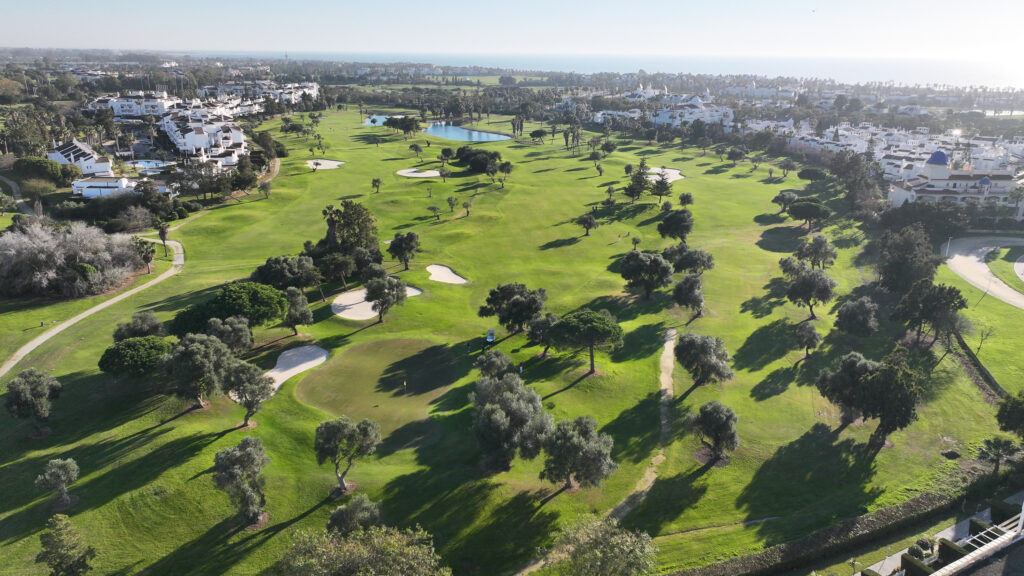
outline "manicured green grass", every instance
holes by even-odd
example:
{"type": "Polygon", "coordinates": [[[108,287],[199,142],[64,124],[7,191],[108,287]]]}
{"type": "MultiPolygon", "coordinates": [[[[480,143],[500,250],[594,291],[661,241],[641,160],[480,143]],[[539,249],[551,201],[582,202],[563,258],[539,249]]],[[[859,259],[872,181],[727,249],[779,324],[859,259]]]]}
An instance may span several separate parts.
{"type": "MultiPolygon", "coordinates": [[[[7,358],[19,348],[49,328],[115,296],[125,291],[149,281],[168,269],[171,264],[171,257],[163,258],[162,249],[158,248],[156,257],[152,264],[152,273],[136,275],[119,288],[100,295],[70,300],[61,300],[42,298],[0,299],[0,357],[7,358]]],[[[6,226],[0,218],[0,229],[6,226]]]]}
{"type": "Polygon", "coordinates": [[[1009,248],[1000,248],[992,251],[986,257],[987,264],[993,273],[996,276],[1008,285],[1019,291],[1024,292],[1024,283],[1014,270],[1014,265],[1024,254],[1024,247],[1011,247],[1009,248]]]}
{"type": "MultiPolygon", "coordinates": [[[[255,196],[217,208],[170,234],[187,248],[186,271],[66,331],[23,362],[53,371],[68,387],[54,409],[52,437],[27,444],[29,425],[0,419],[0,490],[0,555],[14,559],[0,573],[39,573],[31,564],[50,501],[30,486],[47,459],[63,454],[78,458],[84,476],[71,490],[83,499],[72,518],[98,550],[100,571],[219,574],[259,574],[279,559],[295,530],[321,527],[336,503],[326,499],[334,473],[316,466],[311,447],[316,423],[338,414],[381,421],[386,439],[376,454],[356,466],[349,478],[381,505],[390,523],[424,525],[456,574],[499,574],[527,562],[562,522],[584,512],[605,513],[631,492],[658,448],[658,357],[669,326],[722,337],[735,358],[736,377],[723,385],[690,391],[690,378],[677,366],[673,433],[651,494],[624,522],[657,535],[663,569],[702,564],[801,536],[835,519],[900,501],[936,486],[957,467],[938,454],[951,445],[970,454],[978,441],[996,429],[991,408],[950,360],[936,370],[919,422],[892,437],[893,447],[873,456],[863,447],[875,424],[837,431],[837,412],[810,385],[818,369],[853,347],[878,360],[887,351],[894,326],[864,343],[832,332],[808,361],[792,345],[792,327],[808,314],[782,299],[777,261],[797,246],[806,230],[776,213],[770,199],[782,189],[802,190],[800,180],[767,180],[767,166],[733,165],[695,150],[622,142],[618,151],[602,161],[603,177],[583,154],[572,158],[557,141],[486,143],[516,165],[505,189],[456,165],[449,180],[400,178],[396,169],[437,167],[440,148],[462,144],[422,135],[407,141],[383,128],[363,127],[357,111],[328,113],[319,130],[330,147],[326,156],[347,162],[337,170],[310,171],[308,145],[299,135],[280,137],[294,152],[284,160],[270,200],[255,196]],[[303,242],[323,236],[322,207],[348,198],[358,200],[377,216],[381,241],[402,230],[419,233],[422,248],[410,271],[390,270],[425,292],[392,311],[384,324],[340,320],[310,291],[316,321],[302,337],[331,350],[331,359],[315,371],[287,382],[256,417],[271,463],[266,472],[270,526],[256,533],[238,529],[225,496],[214,489],[208,473],[216,450],[239,441],[242,410],[221,398],[207,411],[179,416],[183,404],[151,393],[161,378],[115,383],[94,368],[117,322],[144,308],[166,319],[226,281],[245,277],[269,256],[299,253],[303,242]],[[559,494],[537,477],[542,463],[515,461],[508,472],[482,471],[467,400],[476,374],[470,369],[483,335],[496,324],[475,314],[490,288],[508,281],[547,289],[549,309],[561,315],[582,306],[610,310],[626,332],[622,349],[598,355],[598,375],[585,377],[584,356],[559,353],[543,360],[522,334],[509,336],[497,345],[525,367],[524,376],[557,420],[591,414],[614,439],[619,470],[599,488],[559,494]],[[626,184],[623,167],[642,158],[684,171],[672,193],[693,192],[696,228],[689,244],[712,252],[718,265],[704,275],[707,313],[694,321],[673,306],[664,289],[647,302],[624,291],[616,262],[639,236],[642,249],[658,250],[671,244],[655,232],[661,214],[652,197],[608,209],[598,206],[606,188],[626,184]],[[699,445],[678,420],[712,398],[737,411],[742,445],[726,468],[704,469],[693,457],[699,445]],[[432,262],[451,266],[470,282],[455,286],[430,281],[424,267],[432,262]],[[596,208],[601,226],[585,238],[571,219],[596,208]],[[422,163],[407,149],[411,141],[425,145],[422,163]],[[433,205],[445,209],[438,223],[426,208],[433,205]],[[449,213],[445,197],[456,196],[460,208],[449,213]],[[384,182],[379,195],[369,185],[378,176],[384,182]]],[[[871,270],[855,258],[867,239],[857,227],[842,218],[825,232],[842,248],[832,274],[843,298],[870,280],[871,270]]],[[[287,328],[258,329],[259,339],[286,346],[287,328]]],[[[507,118],[495,116],[478,124],[481,129],[507,132],[507,118]]],[[[818,331],[829,333],[834,305],[819,309],[818,331]]],[[[272,364],[271,351],[255,352],[263,366],[272,364]]]]}

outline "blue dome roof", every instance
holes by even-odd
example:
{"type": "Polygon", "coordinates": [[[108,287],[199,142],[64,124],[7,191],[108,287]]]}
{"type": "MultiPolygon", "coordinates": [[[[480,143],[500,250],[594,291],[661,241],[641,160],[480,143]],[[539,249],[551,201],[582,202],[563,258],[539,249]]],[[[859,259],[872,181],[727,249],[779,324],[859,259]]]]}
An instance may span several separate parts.
{"type": "Polygon", "coordinates": [[[982,186],[986,186],[991,184],[991,182],[990,178],[986,176],[986,177],[981,178],[981,180],[979,180],[978,184],[982,186]]]}
{"type": "Polygon", "coordinates": [[[949,164],[948,158],[946,154],[940,150],[936,150],[930,157],[925,164],[934,165],[941,165],[945,166],[949,164]]]}

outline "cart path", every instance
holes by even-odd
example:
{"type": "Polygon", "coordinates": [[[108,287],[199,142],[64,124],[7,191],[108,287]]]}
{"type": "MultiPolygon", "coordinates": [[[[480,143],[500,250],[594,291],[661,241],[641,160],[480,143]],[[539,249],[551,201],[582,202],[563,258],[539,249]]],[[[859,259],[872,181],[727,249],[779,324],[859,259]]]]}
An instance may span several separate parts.
{"type": "MultiPolygon", "coordinates": [[[[61,332],[94,314],[126,299],[181,272],[184,267],[185,259],[183,247],[179,242],[168,240],[167,244],[173,251],[172,267],[155,278],[138,287],[131,289],[92,307],[67,320],[53,327],[21,347],[8,359],[0,367],[0,378],[12,370],[16,364],[37,348],[61,332]]],[[[156,243],[161,243],[158,239],[143,238],[144,240],[156,243]]]]}
{"type": "Polygon", "coordinates": [[[644,500],[657,478],[657,467],[665,460],[664,447],[668,442],[671,436],[670,408],[674,398],[673,375],[675,362],[674,349],[677,337],[677,332],[675,328],[670,328],[666,333],[664,346],[660,358],[659,418],[660,424],[660,447],[642,476],[638,481],[633,492],[625,498],[609,512],[609,517],[619,520],[623,518],[644,500]]]}
{"type": "Polygon", "coordinates": [[[0,176],[0,181],[2,181],[11,188],[12,194],[17,203],[18,209],[25,214],[30,215],[34,215],[34,212],[27,202],[24,201],[21,195],[19,183],[4,176],[0,176]]]}
{"type": "MultiPolygon", "coordinates": [[[[619,521],[643,501],[657,478],[657,466],[665,460],[664,445],[669,441],[671,432],[670,408],[674,398],[673,373],[675,364],[674,349],[677,338],[677,330],[670,327],[665,336],[665,341],[660,360],[659,416],[660,428],[660,447],[642,476],[637,482],[635,489],[608,513],[608,516],[619,521]]],[[[544,567],[546,559],[542,558],[532,561],[516,572],[517,576],[533,573],[544,567]]]]}
{"type": "Polygon", "coordinates": [[[951,270],[972,285],[986,293],[1014,307],[1024,310],[1024,295],[1005,283],[993,274],[985,261],[985,256],[994,249],[1011,246],[1024,246],[1024,237],[981,236],[954,239],[940,248],[944,254],[949,253],[945,263],[951,270]]]}

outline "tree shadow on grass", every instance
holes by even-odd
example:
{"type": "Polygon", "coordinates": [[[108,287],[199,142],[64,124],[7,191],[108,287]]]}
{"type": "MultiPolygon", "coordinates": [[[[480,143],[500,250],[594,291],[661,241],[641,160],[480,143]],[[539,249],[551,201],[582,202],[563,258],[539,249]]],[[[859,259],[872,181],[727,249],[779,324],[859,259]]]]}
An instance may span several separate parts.
{"type": "Polygon", "coordinates": [[[647,358],[661,350],[664,344],[666,328],[663,320],[655,323],[644,324],[625,334],[623,338],[623,345],[611,353],[612,361],[619,362],[641,358],[647,358]]]}
{"type": "Polygon", "coordinates": [[[376,391],[397,394],[419,395],[452,384],[468,373],[470,366],[466,361],[459,362],[447,345],[433,345],[410,356],[392,362],[385,370],[378,380],[376,391]]]}
{"type": "Polygon", "coordinates": [[[611,222],[630,220],[635,218],[650,209],[652,205],[647,203],[631,204],[619,204],[609,207],[604,207],[600,208],[595,216],[599,219],[611,222]]]}
{"type": "Polygon", "coordinates": [[[727,165],[719,165],[708,169],[704,171],[704,174],[712,175],[716,175],[721,174],[727,172],[731,167],[727,165]]]}
{"type": "Polygon", "coordinates": [[[712,465],[706,464],[687,472],[666,478],[662,477],[657,478],[642,502],[631,511],[622,521],[622,526],[630,530],[641,530],[653,535],[659,534],[663,526],[679,517],[683,512],[697,504],[709,489],[705,475],[711,470],[712,465]]]}
{"type": "Polygon", "coordinates": [[[234,516],[223,520],[193,540],[183,545],[146,568],[144,572],[154,574],[174,574],[197,573],[222,574],[227,572],[251,553],[319,509],[334,502],[328,497],[321,500],[305,511],[288,519],[268,526],[260,530],[252,532],[243,531],[244,527],[243,522],[234,516]]]}
{"type": "Polygon", "coordinates": [[[470,574],[495,574],[508,567],[521,564],[534,557],[538,548],[549,543],[554,532],[559,514],[541,507],[540,503],[549,490],[521,491],[488,512],[486,524],[477,527],[462,538],[441,544],[440,551],[451,565],[461,568],[460,572],[470,574]],[[480,554],[481,550],[486,550],[486,554],[480,554]]]}
{"type": "Polygon", "coordinates": [[[773,371],[766,376],[757,384],[750,389],[750,396],[757,401],[763,401],[783,393],[786,391],[791,383],[795,382],[798,370],[796,366],[787,366],[773,371]]]}
{"type": "Polygon", "coordinates": [[[202,289],[174,295],[142,308],[141,310],[157,312],[167,312],[180,310],[185,308],[190,305],[205,301],[215,296],[223,285],[218,285],[202,289]]]}
{"type": "Polygon", "coordinates": [[[757,215],[753,219],[754,222],[762,226],[769,226],[782,223],[787,219],[784,215],[777,213],[765,213],[757,215]]]}
{"type": "Polygon", "coordinates": [[[781,277],[772,278],[763,288],[767,291],[765,295],[752,297],[742,303],[740,307],[741,312],[746,313],[750,313],[756,318],[762,318],[771,314],[774,309],[784,303],[787,284],[785,280],[781,277]]]}
{"type": "Polygon", "coordinates": [[[737,369],[748,369],[756,371],[781,358],[796,347],[796,340],[795,327],[785,319],[777,319],[770,323],[757,328],[736,351],[734,355],[734,364],[737,369]]]}
{"type": "MultiPolygon", "coordinates": [[[[662,292],[655,292],[650,299],[644,299],[640,296],[600,296],[583,305],[579,309],[588,309],[596,311],[607,310],[621,323],[636,319],[640,316],[658,314],[675,305],[670,296],[662,292]]],[[[664,343],[662,337],[658,341],[659,346],[664,343]]]]}
{"type": "Polygon", "coordinates": [[[615,440],[612,455],[616,462],[628,461],[634,464],[649,460],[652,452],[658,448],[660,440],[659,406],[660,400],[660,393],[652,393],[641,399],[638,403],[623,411],[614,419],[602,427],[601,431],[612,436],[615,440]]]}
{"type": "Polygon", "coordinates": [[[561,248],[576,244],[580,241],[580,237],[573,237],[569,238],[563,238],[550,241],[539,246],[539,250],[547,250],[561,248]]]}
{"type": "MultiPolygon", "coordinates": [[[[822,522],[834,522],[837,517],[847,517],[861,514],[885,492],[882,488],[869,486],[875,474],[875,449],[848,439],[840,441],[828,426],[819,422],[796,440],[780,448],[758,468],[750,482],[742,491],[735,503],[747,512],[747,522],[777,516],[801,516],[819,517],[822,522]]],[[[752,527],[768,547],[799,536],[794,533],[790,522],[764,522],[752,527]]]]}
{"type": "Polygon", "coordinates": [[[791,226],[787,227],[776,227],[767,229],[761,234],[761,238],[755,244],[760,248],[767,251],[781,253],[792,253],[801,243],[806,231],[802,228],[798,226],[791,226]]]}

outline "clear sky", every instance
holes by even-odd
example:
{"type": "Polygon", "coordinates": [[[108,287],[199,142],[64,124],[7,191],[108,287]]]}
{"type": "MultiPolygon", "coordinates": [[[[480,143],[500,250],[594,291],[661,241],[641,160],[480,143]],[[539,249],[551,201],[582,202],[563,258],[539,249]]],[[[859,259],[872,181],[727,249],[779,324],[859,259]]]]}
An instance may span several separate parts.
{"type": "Polygon", "coordinates": [[[771,0],[500,0],[386,0],[240,1],[176,0],[170,2],[53,0],[43,3],[20,0],[0,0],[0,46],[210,51],[525,54],[629,54],[841,58],[919,58],[970,61],[1009,66],[1020,52],[1019,30],[1024,19],[1024,3],[1019,0],[771,0]]]}

